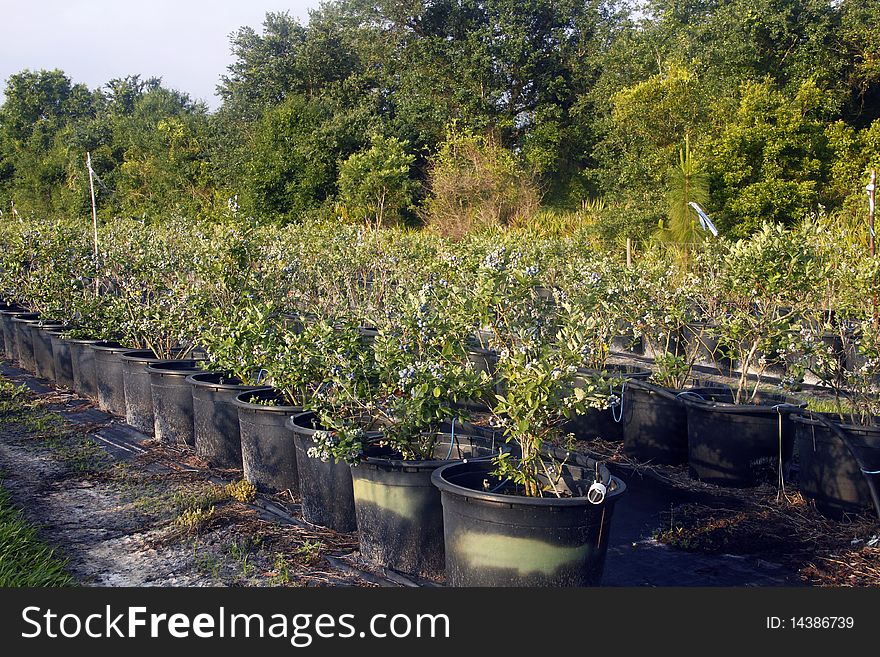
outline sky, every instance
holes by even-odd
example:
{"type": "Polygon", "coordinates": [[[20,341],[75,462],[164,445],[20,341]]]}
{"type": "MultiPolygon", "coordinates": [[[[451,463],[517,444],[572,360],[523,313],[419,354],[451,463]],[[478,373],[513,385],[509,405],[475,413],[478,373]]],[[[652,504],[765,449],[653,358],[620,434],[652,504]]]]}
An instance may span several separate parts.
{"type": "Polygon", "coordinates": [[[191,98],[204,100],[212,110],[220,103],[214,89],[232,61],[229,36],[239,28],[248,25],[260,32],[265,14],[270,11],[285,11],[306,23],[309,9],[318,8],[318,0],[47,0],[0,0],[0,103],[9,76],[23,70],[60,69],[75,83],[83,83],[93,90],[112,79],[138,73],[142,78],[161,77],[164,85],[190,94],[191,98]]]}

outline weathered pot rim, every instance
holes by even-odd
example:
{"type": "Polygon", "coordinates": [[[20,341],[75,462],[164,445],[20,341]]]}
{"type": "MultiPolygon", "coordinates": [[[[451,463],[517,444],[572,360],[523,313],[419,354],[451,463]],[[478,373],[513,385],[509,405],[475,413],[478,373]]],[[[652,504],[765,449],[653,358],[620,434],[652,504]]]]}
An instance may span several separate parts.
{"type": "Polygon", "coordinates": [[[126,347],[114,341],[99,341],[91,345],[92,349],[97,351],[114,352],[125,353],[123,352],[131,351],[131,347],[126,347]]]}
{"type": "Polygon", "coordinates": [[[834,413],[823,413],[812,411],[804,413],[793,414],[791,418],[794,422],[812,426],[826,426],[823,422],[816,417],[822,417],[840,429],[849,432],[857,432],[869,434],[876,434],[880,435],[880,417],[875,418],[875,423],[869,426],[859,425],[841,422],[838,415],[834,413]]]}
{"type": "MultiPolygon", "coordinates": [[[[447,481],[444,477],[444,473],[452,468],[476,463],[488,466],[491,462],[479,460],[465,461],[453,461],[435,470],[431,476],[432,483],[442,492],[456,495],[478,501],[507,506],[551,507],[581,507],[604,506],[616,502],[626,490],[626,485],[621,479],[609,474],[607,479],[611,484],[603,502],[599,505],[593,505],[586,496],[562,498],[544,497],[537,498],[480,491],[464,487],[447,481]]],[[[583,470],[587,469],[580,466],[565,465],[565,467],[576,467],[583,470]]]]}
{"type": "Polygon", "coordinates": [[[72,329],[69,325],[62,324],[57,326],[46,327],[43,331],[51,336],[55,336],[60,337],[64,333],[72,329]]]}
{"type": "Polygon", "coordinates": [[[229,390],[252,391],[266,388],[266,386],[253,386],[240,383],[233,384],[214,382],[205,379],[207,377],[235,379],[221,372],[211,371],[201,371],[203,372],[194,373],[187,376],[186,380],[194,386],[206,388],[211,388],[219,390],[229,390]]]}
{"type": "Polygon", "coordinates": [[[580,375],[582,376],[586,375],[591,376],[595,374],[601,374],[610,375],[610,377],[621,377],[625,379],[646,379],[653,373],[650,369],[641,367],[636,365],[608,364],[602,369],[597,369],[585,367],[578,367],[575,376],[580,375]]]}
{"type": "MultiPolygon", "coordinates": [[[[290,416],[284,425],[296,433],[302,433],[309,436],[318,431],[322,431],[324,429],[309,426],[297,423],[297,420],[302,420],[316,418],[315,412],[307,410],[306,411],[290,416]]],[[[377,431],[371,431],[366,433],[368,437],[381,437],[381,432],[377,431]]]]}
{"type": "Polygon", "coordinates": [[[627,379],[625,390],[636,389],[674,401],[680,401],[682,397],[686,397],[687,393],[698,394],[715,390],[725,391],[730,389],[723,387],[702,386],[689,388],[677,389],[657,384],[648,380],[638,379],[627,379]]]}
{"type": "Polygon", "coordinates": [[[204,362],[198,359],[163,359],[155,362],[151,362],[147,364],[148,373],[165,375],[186,377],[192,374],[197,374],[207,371],[198,367],[195,363],[204,362]],[[168,365],[178,364],[182,365],[188,363],[193,363],[187,367],[174,368],[168,365]]]}
{"type": "Polygon", "coordinates": [[[273,405],[254,404],[245,400],[256,393],[269,392],[276,394],[280,397],[281,393],[270,387],[264,387],[254,390],[246,390],[236,395],[232,402],[237,408],[256,413],[277,414],[293,415],[302,413],[306,410],[301,406],[289,405],[285,404],[273,405]]]}
{"type": "Polygon", "coordinates": [[[78,344],[89,345],[96,344],[102,341],[95,338],[62,338],[68,342],[78,344]]]}
{"type": "MultiPolygon", "coordinates": [[[[412,472],[428,470],[432,470],[447,464],[464,462],[489,460],[501,451],[502,444],[498,444],[499,449],[484,456],[441,459],[416,459],[410,460],[399,458],[390,458],[374,456],[363,456],[356,466],[395,471],[408,471],[412,472]]],[[[456,434],[456,439],[460,438],[485,440],[481,437],[464,434],[456,434]]],[[[451,436],[451,434],[441,432],[437,435],[451,436]]]]}
{"type": "MultiPolygon", "coordinates": [[[[799,412],[806,407],[806,403],[794,397],[783,395],[776,395],[767,395],[779,398],[772,403],[759,403],[737,404],[730,402],[725,402],[701,399],[688,394],[682,394],[678,397],[686,407],[725,413],[773,414],[780,413],[790,414],[794,412],[799,412]]],[[[686,389],[683,393],[689,392],[686,389]]]]}
{"type": "Polygon", "coordinates": [[[147,363],[158,362],[165,359],[157,357],[151,350],[141,349],[129,349],[120,355],[120,360],[128,362],[143,363],[147,363]]]}

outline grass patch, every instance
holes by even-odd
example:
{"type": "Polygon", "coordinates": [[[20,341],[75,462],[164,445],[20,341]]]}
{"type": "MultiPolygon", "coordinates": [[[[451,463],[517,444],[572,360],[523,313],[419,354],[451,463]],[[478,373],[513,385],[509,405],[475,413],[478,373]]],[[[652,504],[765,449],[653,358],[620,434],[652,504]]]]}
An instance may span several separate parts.
{"type": "Polygon", "coordinates": [[[59,414],[43,407],[26,386],[4,379],[0,379],[0,423],[8,428],[25,432],[28,438],[39,443],[42,447],[51,451],[53,458],[63,462],[74,472],[86,474],[98,472],[108,467],[112,461],[95,442],[76,429],[59,414]]]}
{"type": "Polygon", "coordinates": [[[36,529],[25,521],[20,511],[13,507],[6,490],[0,487],[0,587],[59,587],[75,585],[75,580],[66,570],[67,560],[58,557],[53,549],[39,539],[36,529]]]}

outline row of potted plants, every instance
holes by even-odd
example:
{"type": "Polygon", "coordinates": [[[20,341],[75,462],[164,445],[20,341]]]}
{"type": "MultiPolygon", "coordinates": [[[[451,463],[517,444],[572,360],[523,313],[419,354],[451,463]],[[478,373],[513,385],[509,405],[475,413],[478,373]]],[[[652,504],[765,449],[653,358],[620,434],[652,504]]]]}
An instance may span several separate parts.
{"type": "MultiPolygon", "coordinates": [[[[360,524],[363,552],[387,563],[394,538],[430,535],[384,525],[379,519],[429,518],[416,489],[432,498],[437,518],[437,487],[423,485],[434,476],[453,521],[433,525],[444,528],[449,581],[482,582],[472,565],[496,556],[489,581],[595,583],[603,549],[585,539],[606,536],[611,507],[624,486],[599,467],[547,449],[571,431],[583,439],[625,427],[629,402],[639,384],[607,365],[608,353],[624,321],[655,346],[655,380],[678,392],[687,384],[694,357],[671,338],[687,323],[715,312],[715,325],[729,327],[728,339],[756,362],[810,315],[823,256],[818,245],[769,226],[756,239],[703,254],[691,273],[678,273],[661,254],[648,254],[637,268],[628,269],[576,242],[522,244],[504,236],[451,245],[426,234],[363,231],[346,226],[300,226],[286,229],[168,224],[154,227],[122,222],[100,236],[97,257],[83,234],[63,227],[27,225],[4,234],[8,247],[0,259],[5,294],[57,321],[72,321],[67,348],[78,354],[73,374],[88,371],[88,353],[108,357],[100,371],[106,380],[116,345],[81,348],[77,340],[102,338],[150,352],[132,358],[179,358],[179,363],[130,362],[129,388],[149,376],[153,413],[125,413],[134,424],[177,439],[189,424],[183,404],[191,399],[192,441],[199,453],[220,466],[243,467],[249,478],[270,488],[299,483],[306,519],[351,530],[360,524]],[[541,545],[539,537],[504,538],[471,530],[464,520],[484,513],[457,504],[463,489],[465,498],[493,510],[510,497],[526,501],[512,525],[539,514],[539,507],[567,507],[573,528],[556,553],[573,557],[548,574],[545,555],[530,569],[518,548],[508,553],[495,545],[541,545]],[[469,455],[459,475],[437,467],[440,455],[469,455]],[[460,429],[468,420],[495,424],[496,441],[468,424],[470,435],[460,429]],[[421,485],[404,487],[392,476],[420,472],[421,485]],[[194,373],[190,355],[201,356],[210,372],[194,373]],[[339,487],[352,486],[352,504],[340,504],[339,487]],[[320,478],[312,488],[304,475],[313,469],[320,478]],[[157,379],[169,391],[156,397],[157,379]]],[[[747,374],[723,402],[778,419],[791,409],[765,397],[747,374]]],[[[428,553],[414,542],[398,548],[403,570],[430,572],[434,566],[410,565],[403,555],[428,553]]],[[[755,439],[763,451],[757,461],[779,454],[778,432],[755,439]]],[[[871,308],[863,296],[845,308],[850,322],[871,308]]],[[[703,431],[707,441],[732,438],[727,429],[703,431]]],[[[696,446],[693,472],[711,481],[714,475],[701,473],[696,446]]]]}

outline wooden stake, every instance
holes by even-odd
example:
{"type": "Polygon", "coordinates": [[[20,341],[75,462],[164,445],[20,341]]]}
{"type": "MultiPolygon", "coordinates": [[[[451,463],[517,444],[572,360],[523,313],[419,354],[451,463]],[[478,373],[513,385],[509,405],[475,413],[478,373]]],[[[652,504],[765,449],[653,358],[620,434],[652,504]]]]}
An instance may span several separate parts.
{"type": "Polygon", "coordinates": [[[632,245],[631,238],[627,237],[626,240],[626,259],[627,267],[632,267],[632,245]]]}
{"type": "Polygon", "coordinates": [[[872,168],[870,175],[870,182],[866,189],[869,196],[869,250],[872,257],[876,255],[875,246],[875,229],[874,222],[875,200],[876,176],[876,171],[872,168]]]}
{"type": "MultiPolygon", "coordinates": [[[[872,259],[875,255],[875,226],[874,222],[875,204],[876,172],[873,168],[870,174],[870,182],[866,188],[869,198],[869,252],[872,259]]],[[[878,299],[876,289],[872,298],[874,314],[873,318],[875,327],[880,326],[880,310],[878,310],[878,299]]]]}

